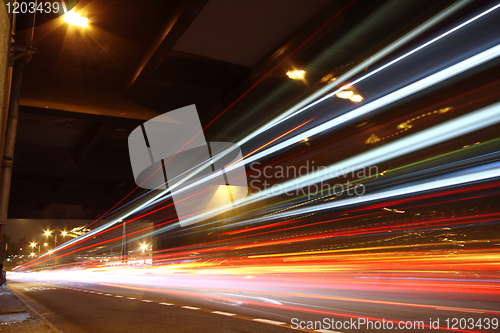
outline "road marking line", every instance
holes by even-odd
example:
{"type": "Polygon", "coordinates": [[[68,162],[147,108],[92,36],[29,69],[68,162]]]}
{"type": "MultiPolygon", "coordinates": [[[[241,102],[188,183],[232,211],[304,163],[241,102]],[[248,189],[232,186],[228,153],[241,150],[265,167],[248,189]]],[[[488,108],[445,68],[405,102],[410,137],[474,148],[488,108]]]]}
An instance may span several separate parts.
{"type": "Polygon", "coordinates": [[[236,315],[236,314],[224,312],[218,311],[214,311],[211,313],[218,314],[228,316],[232,316],[236,315]]]}
{"type": "Polygon", "coordinates": [[[160,303],[158,304],[165,305],[173,305],[175,304],[169,303],[160,303]]]}
{"type": "Polygon", "coordinates": [[[254,319],[252,320],[257,321],[259,322],[271,324],[278,325],[283,325],[287,323],[283,322],[280,322],[266,319],[256,318],[258,319],[254,319]]]}
{"type": "Polygon", "coordinates": [[[200,308],[188,306],[182,306],[182,308],[194,310],[199,310],[200,308]]]}
{"type": "Polygon", "coordinates": [[[127,297],[127,299],[134,300],[137,298],[131,297],[127,297]]]}
{"type": "Polygon", "coordinates": [[[90,291],[89,293],[96,293],[94,291],[90,291]]]}
{"type": "Polygon", "coordinates": [[[343,332],[329,330],[323,329],[318,329],[320,330],[316,330],[313,332],[324,333],[341,333],[343,332]]]}
{"type": "Polygon", "coordinates": [[[102,292],[98,292],[95,294],[103,295],[103,293],[102,292]]]}
{"type": "Polygon", "coordinates": [[[114,296],[111,294],[103,294],[106,296],[114,296]]]}
{"type": "Polygon", "coordinates": [[[141,301],[146,302],[155,302],[151,300],[143,300],[145,299],[141,300],[141,301]]]}
{"type": "Polygon", "coordinates": [[[123,298],[125,296],[118,295],[114,296],[118,298],[123,298]]]}

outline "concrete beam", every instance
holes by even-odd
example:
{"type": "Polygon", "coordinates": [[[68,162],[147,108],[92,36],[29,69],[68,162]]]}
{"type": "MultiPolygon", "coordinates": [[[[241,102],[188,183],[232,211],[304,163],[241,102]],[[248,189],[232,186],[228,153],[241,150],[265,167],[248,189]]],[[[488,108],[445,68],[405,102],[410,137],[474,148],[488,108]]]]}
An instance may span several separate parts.
{"type": "Polygon", "coordinates": [[[133,94],[140,88],[153,74],[171,50],[177,41],[185,32],[209,0],[181,0],[178,4],[172,11],[168,11],[168,15],[164,19],[165,24],[157,36],[155,36],[149,48],[145,51],[141,61],[134,72],[128,86],[128,93],[133,94]]]}
{"type": "Polygon", "coordinates": [[[36,89],[23,89],[20,101],[21,106],[58,110],[79,113],[132,119],[147,120],[151,119],[159,115],[159,113],[132,102],[118,95],[108,95],[104,94],[100,95],[91,93],[46,87],[36,87],[36,89]]]}
{"type": "Polygon", "coordinates": [[[104,122],[99,126],[97,130],[90,133],[80,145],[77,150],[76,163],[80,163],[85,160],[95,147],[98,143],[101,138],[111,126],[111,122],[104,122]]]}

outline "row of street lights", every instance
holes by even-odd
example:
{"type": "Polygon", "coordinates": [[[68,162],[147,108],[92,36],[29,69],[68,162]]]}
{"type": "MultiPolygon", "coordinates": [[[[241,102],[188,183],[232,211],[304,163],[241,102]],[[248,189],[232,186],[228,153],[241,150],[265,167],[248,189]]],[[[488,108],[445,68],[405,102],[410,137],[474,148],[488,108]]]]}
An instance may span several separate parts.
{"type": "MultiPolygon", "coordinates": [[[[40,245],[35,242],[31,242],[30,245],[32,249],[30,256],[35,257],[36,255],[40,256],[40,245]],[[37,253],[33,252],[38,245],[38,249],[37,253]]],[[[146,251],[151,250],[150,245],[146,244],[147,243],[143,243],[141,244],[140,245],[140,250],[142,250],[143,255],[146,251]]],[[[43,235],[45,235],[48,241],[48,237],[52,236],[52,232],[51,230],[48,230],[44,231],[43,235]]],[[[57,246],[57,238],[58,234],[54,232],[54,247],[57,246]]],[[[68,232],[64,231],[63,231],[59,234],[63,237],[64,237],[68,236],[68,232]]],[[[43,245],[46,249],[49,245],[49,242],[44,242],[43,245]]],[[[48,249],[48,254],[52,253],[52,249],[48,249]]]]}
{"type": "MultiPolygon", "coordinates": [[[[34,249],[38,244],[38,250],[37,255],[40,255],[40,245],[35,242],[31,242],[30,247],[31,245],[32,251],[31,256],[35,256],[34,249]]],[[[46,237],[46,239],[52,235],[52,231],[51,230],[47,230],[43,233],[46,237]]],[[[57,246],[57,233],[54,232],[54,247],[57,246]]],[[[62,231],[61,234],[62,237],[65,237],[69,234],[65,231],[62,231]]],[[[44,245],[46,249],[49,245],[48,241],[47,241],[42,244],[44,245]]],[[[53,251],[49,249],[48,252],[50,253],[53,251]]]]}

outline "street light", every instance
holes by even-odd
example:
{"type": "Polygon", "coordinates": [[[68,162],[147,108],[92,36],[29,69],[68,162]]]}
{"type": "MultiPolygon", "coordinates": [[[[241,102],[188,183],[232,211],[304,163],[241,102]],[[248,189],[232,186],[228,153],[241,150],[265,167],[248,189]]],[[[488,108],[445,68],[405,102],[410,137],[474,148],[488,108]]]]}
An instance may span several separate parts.
{"type": "Polygon", "coordinates": [[[87,27],[88,25],[88,19],[84,17],[81,17],[79,13],[75,13],[73,9],[65,14],[63,18],[68,24],[77,26],[82,27],[87,27]]]}
{"type": "Polygon", "coordinates": [[[305,72],[304,70],[293,70],[289,71],[285,74],[291,79],[296,79],[294,80],[302,79],[304,78],[305,72]]]}
{"type": "Polygon", "coordinates": [[[363,97],[357,94],[354,95],[349,98],[352,101],[357,103],[362,101],[363,99],[363,97]]]}
{"type": "Polygon", "coordinates": [[[42,244],[46,247],[48,246],[48,243],[46,243],[42,244]]]}
{"type": "Polygon", "coordinates": [[[67,236],[67,232],[66,231],[62,231],[61,235],[64,237],[67,236]]]}
{"type": "MultiPolygon", "coordinates": [[[[33,241],[30,245],[32,248],[32,252],[34,249],[34,247],[38,244],[34,242],[33,241]]],[[[38,254],[40,254],[40,246],[38,246],[38,254]]]]}
{"type": "Polygon", "coordinates": [[[144,251],[148,248],[147,244],[142,244],[141,246],[142,252],[146,252],[144,251]]]}
{"type": "Polygon", "coordinates": [[[354,94],[354,92],[349,90],[344,90],[346,91],[341,91],[336,94],[337,97],[339,98],[346,99],[350,99],[354,94]]]}
{"type": "MultiPolygon", "coordinates": [[[[51,236],[52,231],[50,230],[46,230],[44,233],[45,236],[47,237],[51,236]]],[[[57,246],[57,233],[54,233],[54,246],[57,246]]],[[[64,230],[64,232],[62,232],[63,237],[64,236],[67,234],[64,230]]]]}

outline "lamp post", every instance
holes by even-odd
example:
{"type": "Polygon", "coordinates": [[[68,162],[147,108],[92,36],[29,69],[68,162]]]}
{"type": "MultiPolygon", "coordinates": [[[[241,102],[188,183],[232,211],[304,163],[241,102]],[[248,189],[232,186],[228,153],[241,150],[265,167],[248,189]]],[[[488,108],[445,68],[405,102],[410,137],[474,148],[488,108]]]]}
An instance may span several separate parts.
{"type": "Polygon", "coordinates": [[[51,231],[50,230],[46,230],[44,233],[44,235],[45,235],[47,239],[51,236],[51,231]]]}
{"type": "Polygon", "coordinates": [[[126,222],[122,220],[118,221],[121,222],[123,222],[122,237],[122,249],[121,247],[122,253],[122,260],[126,263],[128,255],[127,243],[126,238],[127,233],[126,222]]]}
{"type": "MultiPolygon", "coordinates": [[[[44,234],[47,238],[51,236],[52,235],[52,231],[50,230],[46,230],[44,233],[44,234]]],[[[57,245],[57,234],[58,233],[54,232],[54,247],[58,246],[57,245]]],[[[67,236],[67,232],[66,231],[62,231],[61,234],[63,237],[67,236]]]]}

